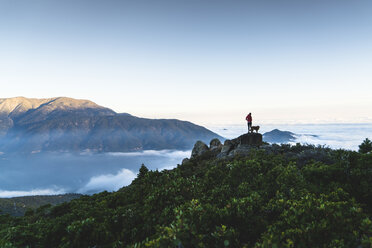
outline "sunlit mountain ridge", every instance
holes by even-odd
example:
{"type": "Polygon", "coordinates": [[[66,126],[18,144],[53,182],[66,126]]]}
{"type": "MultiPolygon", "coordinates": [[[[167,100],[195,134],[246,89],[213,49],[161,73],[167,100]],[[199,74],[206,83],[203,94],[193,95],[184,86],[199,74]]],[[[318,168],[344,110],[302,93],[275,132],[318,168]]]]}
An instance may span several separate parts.
{"type": "Polygon", "coordinates": [[[0,99],[0,152],[13,152],[17,151],[26,152],[57,151],[79,151],[112,152],[134,151],[151,149],[155,150],[168,149],[189,149],[197,139],[208,141],[213,138],[223,138],[207,129],[189,122],[172,119],[149,119],[136,117],[126,113],[117,113],[110,109],[100,106],[89,100],[80,100],[64,97],[60,97],[44,99],[34,99],[22,97],[0,99]]]}

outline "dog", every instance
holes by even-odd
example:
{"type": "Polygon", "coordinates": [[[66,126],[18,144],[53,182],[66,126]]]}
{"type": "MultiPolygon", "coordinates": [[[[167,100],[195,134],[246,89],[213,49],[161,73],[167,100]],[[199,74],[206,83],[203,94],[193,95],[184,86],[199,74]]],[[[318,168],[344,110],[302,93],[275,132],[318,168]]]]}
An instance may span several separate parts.
{"type": "Polygon", "coordinates": [[[260,128],[260,126],[251,126],[251,129],[250,130],[252,134],[255,129],[256,133],[258,133],[258,131],[260,128]]]}

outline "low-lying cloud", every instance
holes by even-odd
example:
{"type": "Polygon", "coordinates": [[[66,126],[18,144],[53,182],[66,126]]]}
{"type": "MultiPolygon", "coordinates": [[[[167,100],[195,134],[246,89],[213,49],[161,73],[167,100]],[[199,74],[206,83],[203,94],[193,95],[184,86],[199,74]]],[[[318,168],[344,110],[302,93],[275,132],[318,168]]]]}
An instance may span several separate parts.
{"type": "Polygon", "coordinates": [[[78,193],[88,194],[105,190],[110,191],[115,191],[121,188],[121,187],[129,185],[136,177],[137,175],[133,171],[126,169],[122,169],[116,174],[108,174],[96,176],[91,178],[87,184],[80,189],[79,188],[78,193]]]}
{"type": "MultiPolygon", "coordinates": [[[[260,127],[260,133],[270,132],[274,129],[278,129],[282,131],[289,131],[296,134],[296,140],[291,143],[296,143],[320,145],[324,145],[336,149],[342,148],[343,149],[358,150],[358,146],[362,143],[365,138],[371,138],[372,130],[372,123],[348,124],[298,124],[294,125],[288,124],[270,124],[262,125],[257,123],[260,127]]],[[[215,132],[219,133],[221,135],[230,139],[235,138],[247,132],[247,127],[244,121],[240,125],[210,126],[208,128],[215,132]]]]}
{"type": "Polygon", "coordinates": [[[182,158],[190,157],[191,151],[168,150],[167,150],[144,150],[146,151],[136,152],[116,152],[106,153],[112,156],[123,156],[127,157],[146,156],[158,156],[170,158],[176,158],[174,159],[182,158]]]}
{"type": "Polygon", "coordinates": [[[130,184],[137,174],[141,164],[145,164],[149,170],[165,170],[172,169],[181,163],[182,159],[186,157],[190,157],[191,151],[162,150],[160,151],[148,150],[143,152],[125,153],[59,153],[55,152],[51,153],[46,153],[30,154],[22,156],[18,156],[14,154],[4,154],[0,156],[0,197],[11,197],[37,195],[51,195],[67,193],[76,193],[91,194],[100,192],[105,190],[110,191],[115,191],[122,187],[130,184]]]}
{"type": "Polygon", "coordinates": [[[32,189],[34,190],[24,191],[17,191],[0,190],[0,198],[7,198],[24,196],[43,195],[55,195],[67,193],[62,189],[32,189]]]}
{"type": "Polygon", "coordinates": [[[291,142],[292,144],[296,143],[307,144],[320,145],[328,147],[335,149],[340,149],[357,150],[359,145],[360,145],[364,138],[365,137],[361,136],[350,134],[352,135],[346,136],[341,137],[343,136],[338,137],[334,135],[321,135],[314,137],[315,136],[305,135],[296,135],[296,140],[295,142],[291,142]]]}

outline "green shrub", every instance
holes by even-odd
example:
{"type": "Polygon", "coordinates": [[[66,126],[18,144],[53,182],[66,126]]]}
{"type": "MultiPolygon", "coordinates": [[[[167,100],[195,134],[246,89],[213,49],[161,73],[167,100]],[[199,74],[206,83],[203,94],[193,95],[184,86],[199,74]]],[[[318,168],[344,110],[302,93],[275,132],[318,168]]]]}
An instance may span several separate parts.
{"type": "Polygon", "coordinates": [[[365,153],[370,153],[372,150],[372,143],[367,137],[360,146],[359,144],[359,152],[362,153],[367,154],[365,153]]]}

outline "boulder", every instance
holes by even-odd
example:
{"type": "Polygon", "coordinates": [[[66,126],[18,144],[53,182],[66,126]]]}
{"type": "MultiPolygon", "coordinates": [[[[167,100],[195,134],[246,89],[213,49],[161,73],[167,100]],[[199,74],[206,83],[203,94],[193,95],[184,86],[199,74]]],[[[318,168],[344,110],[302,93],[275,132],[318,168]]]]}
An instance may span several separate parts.
{"type": "Polygon", "coordinates": [[[235,144],[232,140],[225,140],[224,145],[222,147],[221,152],[216,156],[219,158],[226,157],[233,148],[234,148],[235,144]]]}
{"type": "Polygon", "coordinates": [[[239,154],[240,155],[244,155],[248,154],[251,149],[255,147],[258,147],[262,145],[262,135],[258,133],[249,133],[240,136],[237,138],[230,140],[226,140],[223,145],[221,151],[217,156],[218,158],[231,157],[239,154]]]}
{"type": "Polygon", "coordinates": [[[209,151],[209,149],[207,145],[203,142],[201,141],[197,141],[195,144],[193,150],[192,148],[191,158],[194,158],[203,154],[208,151],[209,151]]]}
{"type": "Polygon", "coordinates": [[[238,138],[239,145],[257,146],[257,147],[262,145],[262,135],[259,133],[249,133],[242,135],[239,137],[238,138]]]}
{"type": "Polygon", "coordinates": [[[250,152],[252,148],[254,148],[253,146],[243,145],[238,145],[235,149],[231,150],[227,156],[229,157],[233,157],[237,155],[244,156],[249,155],[250,152]]]}
{"type": "Polygon", "coordinates": [[[210,150],[216,150],[222,148],[222,144],[219,139],[215,138],[216,139],[212,139],[210,142],[210,150]]]}
{"type": "Polygon", "coordinates": [[[224,145],[222,147],[221,153],[228,153],[233,147],[233,142],[230,140],[225,140],[224,145]]]}

